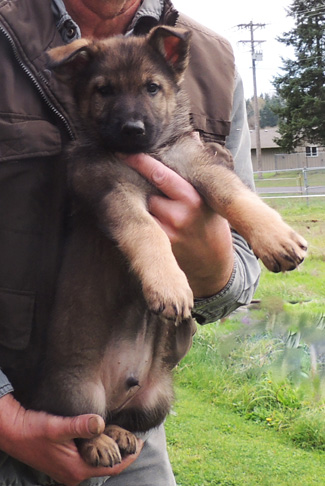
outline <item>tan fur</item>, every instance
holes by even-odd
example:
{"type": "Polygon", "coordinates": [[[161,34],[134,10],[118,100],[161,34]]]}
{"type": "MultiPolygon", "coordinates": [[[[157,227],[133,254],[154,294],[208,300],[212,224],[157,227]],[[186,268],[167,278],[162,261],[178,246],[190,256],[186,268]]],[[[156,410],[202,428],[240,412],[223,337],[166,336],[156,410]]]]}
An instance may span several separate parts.
{"type": "MultiPolygon", "coordinates": [[[[74,213],[72,229],[67,245],[56,298],[53,319],[49,332],[44,374],[33,407],[57,414],[72,415],[91,412],[101,414],[109,425],[120,426],[134,432],[147,430],[160,424],[168,413],[173,397],[171,370],[189,349],[195,325],[190,316],[193,303],[193,296],[185,275],[176,263],[167,237],[148,212],[147,200],[156,190],[136,172],[119,160],[118,152],[149,152],[179,173],[194,185],[213,209],[225,217],[236,230],[244,236],[269,269],[276,271],[293,269],[303,260],[307,243],[281,220],[279,215],[268,207],[227,168],[232,159],[229,152],[220,146],[215,157],[192,137],[186,98],[180,85],[188,60],[190,33],[178,29],[158,27],[142,38],[114,38],[103,41],[80,41],[51,51],[52,68],[60,79],[73,89],[80,120],[79,137],[68,151],[69,177],[74,198],[74,213]]],[[[136,443],[131,433],[115,429],[91,441],[78,441],[80,453],[90,464],[113,465],[120,461],[120,454],[135,452],[136,443]]]]}

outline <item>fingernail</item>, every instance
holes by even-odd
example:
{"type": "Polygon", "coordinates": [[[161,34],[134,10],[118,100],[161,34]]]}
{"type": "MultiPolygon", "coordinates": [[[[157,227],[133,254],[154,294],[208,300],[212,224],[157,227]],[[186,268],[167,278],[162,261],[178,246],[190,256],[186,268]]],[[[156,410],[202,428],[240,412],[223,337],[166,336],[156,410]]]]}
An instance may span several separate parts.
{"type": "Polygon", "coordinates": [[[90,433],[94,435],[96,435],[100,434],[101,430],[100,424],[98,418],[96,417],[91,417],[88,422],[88,428],[90,433]]]}
{"type": "Polygon", "coordinates": [[[165,173],[163,169],[161,168],[157,168],[153,171],[152,176],[152,181],[155,183],[160,183],[164,181],[165,173]]]}

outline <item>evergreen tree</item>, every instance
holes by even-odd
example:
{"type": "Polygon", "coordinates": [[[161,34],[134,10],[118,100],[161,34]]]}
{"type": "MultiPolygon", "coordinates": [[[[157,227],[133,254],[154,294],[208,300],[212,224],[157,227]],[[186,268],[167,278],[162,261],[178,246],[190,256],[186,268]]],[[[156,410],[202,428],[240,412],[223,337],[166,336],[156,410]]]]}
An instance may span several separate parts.
{"type": "MultiPolygon", "coordinates": [[[[271,95],[267,94],[262,94],[258,97],[258,101],[260,118],[260,126],[261,128],[277,126],[278,122],[278,116],[276,112],[277,108],[281,106],[281,99],[276,95],[271,95]]],[[[246,106],[247,116],[249,128],[253,130],[255,126],[254,113],[254,107],[253,98],[251,98],[246,100],[246,106]]]]}
{"type": "Polygon", "coordinates": [[[278,116],[276,113],[277,108],[280,106],[280,100],[278,96],[271,96],[268,94],[264,94],[264,104],[260,111],[260,128],[271,127],[275,127],[278,123],[278,116]]]}
{"type": "Polygon", "coordinates": [[[284,150],[291,152],[299,145],[304,142],[315,144],[325,145],[325,16],[325,0],[294,0],[288,10],[288,15],[295,19],[295,25],[292,30],[283,34],[279,41],[294,48],[295,59],[283,60],[283,68],[284,74],[274,78],[274,84],[278,93],[284,102],[283,106],[275,108],[280,118],[279,127],[280,138],[276,141],[284,150]]]}

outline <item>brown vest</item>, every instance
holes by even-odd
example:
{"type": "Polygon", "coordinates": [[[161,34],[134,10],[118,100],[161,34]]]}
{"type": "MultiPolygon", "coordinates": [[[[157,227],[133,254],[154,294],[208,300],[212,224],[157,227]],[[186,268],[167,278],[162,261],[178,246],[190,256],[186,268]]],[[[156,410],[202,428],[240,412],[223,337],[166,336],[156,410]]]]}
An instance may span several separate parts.
{"type": "Polygon", "coordinates": [[[184,15],[180,15],[176,25],[192,30],[192,38],[190,54],[190,62],[184,82],[184,87],[188,94],[191,104],[191,115],[194,128],[200,131],[206,141],[224,143],[230,131],[235,75],[234,58],[231,47],[226,40],[194,22],[184,15]]]}

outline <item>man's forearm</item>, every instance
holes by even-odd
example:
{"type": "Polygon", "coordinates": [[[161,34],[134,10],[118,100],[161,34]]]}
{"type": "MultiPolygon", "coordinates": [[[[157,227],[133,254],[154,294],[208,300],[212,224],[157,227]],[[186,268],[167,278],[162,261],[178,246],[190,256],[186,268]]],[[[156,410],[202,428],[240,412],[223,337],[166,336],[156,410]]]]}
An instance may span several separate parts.
{"type": "MultiPolygon", "coordinates": [[[[260,268],[258,261],[246,241],[240,235],[233,231],[233,245],[235,258],[233,271],[228,282],[222,290],[215,295],[206,299],[196,299],[193,313],[199,322],[202,324],[215,321],[227,315],[238,307],[250,303],[259,282],[260,268]]],[[[231,130],[226,142],[226,146],[232,154],[234,160],[235,170],[237,174],[247,186],[254,190],[254,183],[251,159],[250,140],[250,134],[247,121],[246,108],[242,81],[237,72],[233,102],[233,108],[231,130]]]]}
{"type": "Polygon", "coordinates": [[[234,255],[235,258],[233,271],[229,280],[225,287],[215,295],[211,297],[203,299],[195,299],[195,304],[193,312],[194,316],[200,324],[206,324],[222,318],[228,315],[240,306],[250,303],[258,285],[260,273],[260,267],[257,259],[249,247],[246,241],[237,232],[232,232],[233,237],[234,255]]]}

